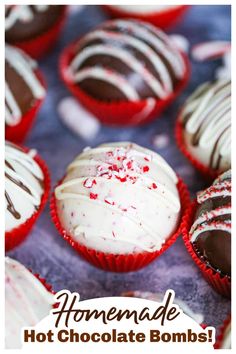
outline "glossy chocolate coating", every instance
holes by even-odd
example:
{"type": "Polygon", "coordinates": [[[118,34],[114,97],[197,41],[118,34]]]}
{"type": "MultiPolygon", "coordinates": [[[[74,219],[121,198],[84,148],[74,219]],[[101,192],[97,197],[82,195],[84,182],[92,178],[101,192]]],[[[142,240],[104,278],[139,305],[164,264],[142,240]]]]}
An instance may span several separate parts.
{"type": "Polygon", "coordinates": [[[160,85],[160,90],[167,91],[164,93],[166,98],[175,90],[176,86],[182,78],[184,74],[184,65],[182,57],[165,34],[152,28],[141,22],[133,21],[118,21],[106,22],[93,31],[84,36],[75,48],[73,61],[76,57],[80,62],[78,65],[74,64],[72,76],[77,76],[75,80],[75,84],[89,95],[96,99],[104,101],[128,101],[132,99],[126,93],[125,87],[129,86],[135,92],[138,97],[133,100],[146,99],[151,97],[164,98],[155,87],[154,89],[155,84],[160,85]],[[104,70],[102,77],[97,77],[91,73],[84,78],[79,80],[77,75],[86,70],[90,70],[96,68],[104,70]],[[119,77],[109,81],[110,74],[115,74],[126,80],[126,84],[119,81],[119,77]],[[174,57],[178,65],[181,69],[176,70],[175,63],[170,59],[174,57]],[[172,88],[166,89],[165,85],[167,80],[172,88]],[[87,55],[87,51],[91,52],[87,55]],[[182,70],[181,74],[178,70],[182,70]]]}
{"type": "MultiPolygon", "coordinates": [[[[49,6],[46,11],[37,11],[34,6],[30,5],[33,13],[33,19],[26,22],[17,20],[15,24],[9,29],[5,33],[5,39],[7,43],[13,44],[17,42],[28,40],[32,39],[44,33],[52,27],[60,18],[64,10],[65,6],[57,5],[49,6]]],[[[6,11],[6,17],[12,9],[9,7],[6,11]]]]}
{"type": "MultiPolygon", "coordinates": [[[[208,265],[215,270],[220,272],[223,275],[231,275],[231,234],[225,231],[221,230],[213,230],[211,231],[203,231],[196,240],[193,244],[197,252],[208,265]]],[[[222,197],[218,198],[213,198],[203,203],[197,210],[195,219],[204,211],[210,211],[214,209],[219,206],[227,205],[230,201],[229,197],[222,197]]],[[[231,214],[216,217],[211,220],[218,221],[226,221],[231,219],[231,214]]]]}
{"type": "MultiPolygon", "coordinates": [[[[155,96],[155,94],[149,86],[145,82],[141,76],[120,60],[110,56],[106,55],[94,55],[93,57],[89,58],[81,65],[80,69],[91,67],[96,65],[103,66],[110,70],[113,70],[117,72],[122,73],[135,88],[139,94],[141,98],[146,98],[155,96]]],[[[128,100],[121,91],[114,86],[104,81],[92,79],[87,79],[80,83],[80,87],[86,92],[90,95],[97,99],[104,100],[128,100]]],[[[139,59],[143,63],[145,67],[149,69],[151,73],[159,79],[159,75],[155,71],[154,67],[148,58],[144,55],[133,48],[128,47],[124,43],[120,45],[127,50],[131,50],[135,57],[139,59]]],[[[98,40],[91,42],[85,46],[80,48],[80,50],[90,45],[104,44],[104,43],[116,46],[118,44],[109,40],[105,38],[102,40],[98,40]]],[[[170,72],[172,81],[175,85],[177,81],[171,68],[169,67],[170,72]]],[[[160,52],[158,53],[165,63],[165,57],[164,59],[160,52]]]]}
{"type": "Polygon", "coordinates": [[[211,268],[222,275],[231,276],[231,171],[229,170],[217,178],[211,186],[202,192],[199,193],[197,198],[198,204],[195,215],[195,221],[190,231],[191,239],[194,248],[199,257],[211,268]]]}
{"type": "Polygon", "coordinates": [[[5,62],[5,78],[8,85],[12,93],[15,98],[20,109],[23,115],[33,106],[36,100],[30,88],[27,84],[25,80],[15,69],[10,66],[8,62],[5,62]]]}

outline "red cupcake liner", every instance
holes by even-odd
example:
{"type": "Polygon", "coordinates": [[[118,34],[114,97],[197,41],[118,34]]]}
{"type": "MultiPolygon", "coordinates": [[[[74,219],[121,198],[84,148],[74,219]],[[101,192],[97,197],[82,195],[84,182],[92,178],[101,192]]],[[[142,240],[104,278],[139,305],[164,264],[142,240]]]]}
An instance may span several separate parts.
{"type": "Polygon", "coordinates": [[[157,27],[164,29],[175,24],[179,21],[180,21],[182,17],[191,5],[183,5],[175,6],[172,8],[166,9],[158,12],[154,12],[151,14],[142,14],[134,13],[123,11],[120,9],[115,8],[111,5],[101,5],[103,8],[107,13],[109,15],[114,18],[131,18],[148,22],[157,27]]]}
{"type": "MultiPolygon", "coordinates": [[[[178,189],[180,197],[182,210],[182,214],[179,225],[178,229],[173,233],[160,250],[151,253],[145,252],[134,254],[123,255],[106,253],[92,249],[80,244],[72,239],[72,238],[62,227],[57,213],[56,206],[56,202],[55,193],[53,193],[50,204],[50,207],[52,220],[56,227],[59,233],[84,259],[96,267],[101,268],[107,271],[118,272],[128,272],[137,270],[142,268],[146,266],[157,258],[169,248],[176,240],[180,235],[183,225],[183,216],[184,216],[190,201],[189,193],[187,188],[183,181],[179,177],[178,184],[178,189]]],[[[58,186],[62,183],[63,179],[59,181],[58,186]]]]}
{"type": "MultiPolygon", "coordinates": [[[[36,118],[36,116],[45,98],[44,96],[42,99],[38,99],[34,104],[34,106],[29,109],[26,114],[23,115],[20,122],[16,125],[13,126],[5,125],[5,139],[15,143],[22,143],[26,138],[31,129],[32,128],[36,118]]],[[[41,83],[44,87],[46,90],[46,83],[41,72],[37,69],[36,74],[41,83]]]]}
{"type": "Polygon", "coordinates": [[[173,102],[186,86],[190,76],[190,64],[186,55],[181,52],[181,54],[185,62],[186,70],[184,77],[178,84],[174,92],[167,98],[163,100],[153,98],[155,103],[150,112],[147,112],[147,100],[142,100],[135,102],[126,101],[120,102],[102,102],[101,100],[97,100],[89,96],[68,78],[67,71],[69,64],[74,56],[75,48],[78,44],[78,41],[74,42],[64,49],[60,58],[59,67],[62,79],[71,93],[91,112],[103,123],[108,125],[131,126],[145,124],[158,117],[162,112],[166,108],[173,102]]]}
{"type": "Polygon", "coordinates": [[[33,58],[37,59],[41,58],[51,50],[56,42],[57,38],[58,38],[64,24],[66,18],[67,6],[63,4],[63,10],[60,17],[56,23],[46,32],[32,39],[10,43],[13,45],[21,49],[33,58]]]}
{"type": "Polygon", "coordinates": [[[219,334],[216,339],[215,346],[214,344],[214,349],[220,349],[222,348],[223,340],[226,328],[227,328],[231,321],[231,315],[229,315],[225,321],[224,321],[222,326],[221,326],[219,330],[219,334]]]}
{"type": "Polygon", "coordinates": [[[194,200],[191,204],[186,213],[182,224],[182,228],[183,240],[187,250],[198,267],[202,273],[205,279],[212,287],[215,291],[228,298],[232,297],[231,296],[231,281],[230,277],[221,275],[205,264],[197,255],[189,238],[189,231],[193,223],[193,219],[196,211],[197,205],[197,200],[194,200]]]}
{"type": "Polygon", "coordinates": [[[46,289],[46,290],[54,295],[56,293],[53,290],[51,285],[47,283],[46,279],[42,277],[37,273],[33,273],[31,269],[30,268],[30,272],[34,275],[36,279],[40,281],[40,282],[46,289]]]}
{"type": "MultiPolygon", "coordinates": [[[[28,235],[32,228],[45,206],[49,195],[50,189],[50,177],[48,169],[46,164],[41,158],[38,154],[33,159],[37,162],[41,169],[43,173],[44,177],[44,192],[41,198],[41,202],[38,210],[34,212],[34,214],[22,224],[15,228],[11,231],[5,232],[5,251],[9,251],[17,246],[22,242],[23,242],[28,235]]],[[[25,148],[22,149],[27,152],[31,149],[25,148]]]]}
{"type": "Polygon", "coordinates": [[[183,130],[183,125],[180,119],[181,114],[180,114],[177,119],[175,129],[175,136],[177,144],[180,150],[185,156],[199,172],[203,175],[205,179],[211,182],[215,179],[222,173],[218,170],[214,170],[204,165],[198,160],[194,157],[191,154],[188,150],[184,141],[183,130]]]}

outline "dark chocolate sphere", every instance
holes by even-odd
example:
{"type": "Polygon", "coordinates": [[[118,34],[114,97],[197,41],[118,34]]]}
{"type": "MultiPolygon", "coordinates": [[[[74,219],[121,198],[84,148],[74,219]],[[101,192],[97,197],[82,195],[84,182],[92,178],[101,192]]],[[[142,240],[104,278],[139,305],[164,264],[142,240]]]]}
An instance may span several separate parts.
{"type": "Polygon", "coordinates": [[[210,267],[222,275],[231,275],[231,171],[229,170],[216,179],[211,187],[198,194],[198,206],[196,211],[195,220],[190,232],[191,237],[191,241],[196,252],[201,259],[210,267]]]}
{"type": "Polygon", "coordinates": [[[58,5],[17,5],[13,6],[6,6],[5,17],[5,36],[6,42],[11,44],[32,39],[48,31],[60,18],[64,10],[64,6],[58,5]]]}
{"type": "Polygon", "coordinates": [[[37,75],[36,68],[37,70],[37,65],[35,61],[30,58],[19,49],[7,45],[5,51],[5,88],[6,86],[5,95],[5,120],[7,125],[17,125],[25,114],[32,108],[37,100],[43,98],[45,94],[45,90],[37,75]]]}
{"type": "Polygon", "coordinates": [[[177,84],[184,78],[186,71],[186,65],[180,52],[175,46],[169,37],[165,33],[158,29],[141,21],[125,20],[112,20],[104,23],[83,37],[78,43],[74,51],[74,54],[68,69],[68,74],[76,85],[86,93],[96,99],[104,101],[136,101],[153,97],[165,99],[171,95],[175,89],[177,84]]]}

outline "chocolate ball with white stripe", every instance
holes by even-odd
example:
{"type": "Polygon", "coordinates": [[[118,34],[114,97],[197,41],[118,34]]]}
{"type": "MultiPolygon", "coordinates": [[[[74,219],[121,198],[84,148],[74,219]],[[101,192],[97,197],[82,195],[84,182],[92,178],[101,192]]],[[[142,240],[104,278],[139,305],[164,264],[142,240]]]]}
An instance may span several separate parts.
{"type": "Polygon", "coordinates": [[[184,78],[186,71],[186,66],[181,54],[165,33],[158,29],[148,24],[139,21],[129,20],[112,20],[104,23],[86,35],[79,41],[68,69],[68,73],[75,84],[86,93],[93,98],[104,101],[136,101],[153,97],[155,98],[164,99],[171,95],[180,81],[184,78]]]}
{"type": "Polygon", "coordinates": [[[5,123],[9,126],[15,126],[20,123],[23,117],[35,104],[37,100],[44,98],[45,94],[45,90],[37,75],[37,63],[22,51],[12,46],[6,45],[5,52],[5,123]]]}
{"type": "Polygon", "coordinates": [[[218,177],[210,187],[198,194],[197,198],[198,206],[196,211],[195,220],[190,231],[190,239],[196,252],[203,261],[211,268],[222,275],[231,276],[231,169],[218,177]]]}
{"type": "Polygon", "coordinates": [[[64,11],[64,6],[58,5],[7,5],[5,12],[5,38],[7,42],[13,45],[18,42],[30,40],[36,38],[42,34],[48,31],[51,27],[55,25],[62,15],[64,11]]]}

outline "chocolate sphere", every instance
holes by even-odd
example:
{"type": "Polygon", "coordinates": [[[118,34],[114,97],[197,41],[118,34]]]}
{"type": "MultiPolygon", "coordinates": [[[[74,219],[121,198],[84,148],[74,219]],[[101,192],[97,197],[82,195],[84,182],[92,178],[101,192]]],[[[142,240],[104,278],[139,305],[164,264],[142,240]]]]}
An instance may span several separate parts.
{"type": "Polygon", "coordinates": [[[7,43],[13,44],[17,42],[25,41],[30,40],[48,31],[51,27],[55,25],[62,15],[64,10],[64,6],[56,5],[19,5],[11,6],[7,5],[5,13],[5,38],[7,43]]]}
{"type": "Polygon", "coordinates": [[[195,220],[190,231],[191,241],[196,252],[203,261],[210,267],[221,274],[231,276],[231,171],[229,170],[216,179],[211,187],[199,193],[197,198],[198,206],[196,211],[195,220]]]}
{"type": "Polygon", "coordinates": [[[25,114],[34,106],[36,100],[41,99],[45,96],[45,90],[36,73],[37,63],[19,49],[7,45],[5,49],[5,120],[6,124],[10,126],[17,125],[25,114]]]}
{"type": "Polygon", "coordinates": [[[181,54],[165,33],[155,27],[139,21],[129,20],[112,20],[104,23],[86,35],[79,41],[77,46],[74,51],[74,55],[68,69],[68,74],[73,82],[86,93],[96,99],[104,101],[136,101],[152,97],[164,99],[170,96],[175,89],[177,84],[184,78],[186,71],[185,63],[181,54]]]}

